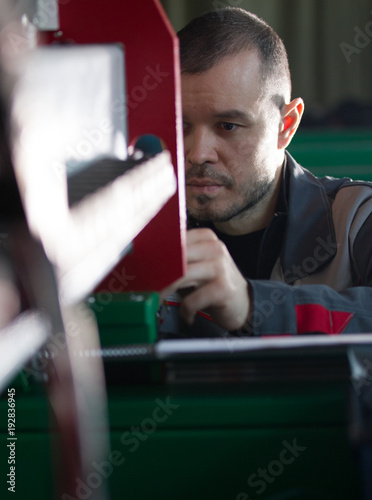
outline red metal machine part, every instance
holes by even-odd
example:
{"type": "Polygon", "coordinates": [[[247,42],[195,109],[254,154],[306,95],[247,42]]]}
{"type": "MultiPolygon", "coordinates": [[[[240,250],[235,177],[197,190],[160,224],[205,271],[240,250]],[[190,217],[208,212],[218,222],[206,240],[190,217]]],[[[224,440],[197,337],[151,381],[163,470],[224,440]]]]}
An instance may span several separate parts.
{"type": "MultiPolygon", "coordinates": [[[[97,287],[96,291],[161,290],[182,275],[185,267],[184,249],[186,221],[184,193],[184,169],[178,40],[164,12],[159,0],[143,0],[136,2],[125,0],[90,0],[88,4],[81,1],[69,1],[59,3],[60,30],[53,32],[47,32],[43,38],[47,43],[71,43],[84,44],[107,43],[120,43],[124,45],[126,70],[126,102],[128,129],[128,144],[133,145],[138,138],[146,133],[158,136],[170,151],[178,180],[178,191],[135,239],[133,243],[133,252],[122,259],[112,272],[97,287]],[[110,290],[113,276],[131,276],[127,281],[121,280],[128,286],[120,290],[110,290]]],[[[113,106],[123,106],[125,103],[113,103],[113,106]]]]}

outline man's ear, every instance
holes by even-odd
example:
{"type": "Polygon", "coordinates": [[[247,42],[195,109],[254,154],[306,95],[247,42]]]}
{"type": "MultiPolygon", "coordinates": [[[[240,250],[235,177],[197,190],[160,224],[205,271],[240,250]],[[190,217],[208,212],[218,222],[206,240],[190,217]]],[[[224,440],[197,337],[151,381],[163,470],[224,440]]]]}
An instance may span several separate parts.
{"type": "Polygon", "coordinates": [[[287,147],[291,141],[299,125],[304,109],[304,101],[300,98],[296,98],[289,103],[283,106],[281,112],[281,121],[278,138],[278,149],[282,149],[287,147]]]}

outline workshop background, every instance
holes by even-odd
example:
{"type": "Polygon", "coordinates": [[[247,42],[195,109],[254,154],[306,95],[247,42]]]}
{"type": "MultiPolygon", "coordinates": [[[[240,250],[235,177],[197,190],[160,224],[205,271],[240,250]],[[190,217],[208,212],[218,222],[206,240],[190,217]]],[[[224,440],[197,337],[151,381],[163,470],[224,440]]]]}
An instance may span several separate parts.
{"type": "Polygon", "coordinates": [[[339,127],[372,126],[372,0],[185,0],[161,0],[167,14],[175,30],[179,30],[194,17],[207,11],[230,6],[243,8],[256,14],[270,24],[283,39],[288,52],[293,84],[293,97],[302,97],[305,102],[305,112],[302,126],[334,126],[339,127]]]}

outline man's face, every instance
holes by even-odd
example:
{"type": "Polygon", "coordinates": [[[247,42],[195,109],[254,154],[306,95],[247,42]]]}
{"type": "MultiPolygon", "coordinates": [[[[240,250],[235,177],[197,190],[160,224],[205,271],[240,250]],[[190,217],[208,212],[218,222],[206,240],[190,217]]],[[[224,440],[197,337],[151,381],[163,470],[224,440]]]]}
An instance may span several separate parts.
{"type": "Polygon", "coordinates": [[[285,153],[278,148],[278,138],[280,118],[280,112],[270,98],[262,94],[259,59],[255,51],[244,51],[242,53],[224,58],[221,63],[202,74],[182,74],[183,113],[186,168],[186,191],[188,212],[196,219],[224,222],[246,215],[265,206],[265,201],[273,195],[285,153]]]}

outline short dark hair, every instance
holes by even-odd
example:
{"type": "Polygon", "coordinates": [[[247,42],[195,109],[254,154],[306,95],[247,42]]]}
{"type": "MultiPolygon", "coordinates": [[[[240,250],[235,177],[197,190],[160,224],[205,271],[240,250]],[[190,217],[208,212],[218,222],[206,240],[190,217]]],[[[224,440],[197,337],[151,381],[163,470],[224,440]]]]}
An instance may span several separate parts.
{"type": "Polygon", "coordinates": [[[194,19],[179,32],[181,64],[181,70],[183,74],[199,74],[207,71],[218,64],[224,57],[238,54],[243,50],[256,49],[261,61],[261,76],[264,82],[271,80],[281,87],[281,91],[286,94],[291,92],[291,81],[287,53],[282,40],[272,28],[264,21],[254,14],[240,8],[229,7],[222,9],[208,12],[194,19]]]}

